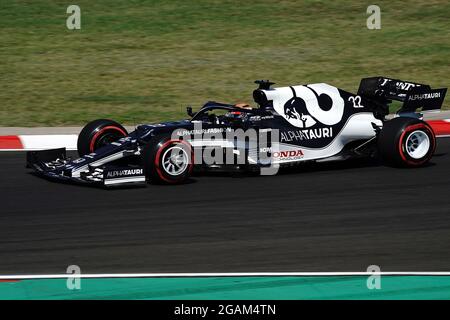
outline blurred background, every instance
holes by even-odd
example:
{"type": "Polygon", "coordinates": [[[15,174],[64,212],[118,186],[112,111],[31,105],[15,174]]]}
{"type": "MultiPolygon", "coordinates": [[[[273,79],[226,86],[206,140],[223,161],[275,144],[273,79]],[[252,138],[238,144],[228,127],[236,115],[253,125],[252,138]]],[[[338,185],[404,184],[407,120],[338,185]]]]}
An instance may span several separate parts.
{"type": "MultiPolygon", "coordinates": [[[[210,99],[223,102],[251,102],[255,79],[271,79],[279,86],[319,82],[326,82],[350,91],[357,91],[361,77],[380,75],[429,84],[433,87],[449,86],[450,60],[450,2],[446,0],[412,1],[297,1],[293,0],[273,1],[180,0],[152,1],[83,0],[59,1],[42,0],[24,1],[1,0],[0,6],[0,126],[56,126],[81,124],[95,118],[111,118],[128,124],[185,118],[185,105],[197,108],[210,99]],[[381,9],[381,30],[369,30],[366,25],[367,7],[376,3],[381,9]],[[81,30],[67,30],[67,6],[77,4],[81,10],[81,30]]],[[[448,94],[444,105],[450,107],[448,94]]]]}

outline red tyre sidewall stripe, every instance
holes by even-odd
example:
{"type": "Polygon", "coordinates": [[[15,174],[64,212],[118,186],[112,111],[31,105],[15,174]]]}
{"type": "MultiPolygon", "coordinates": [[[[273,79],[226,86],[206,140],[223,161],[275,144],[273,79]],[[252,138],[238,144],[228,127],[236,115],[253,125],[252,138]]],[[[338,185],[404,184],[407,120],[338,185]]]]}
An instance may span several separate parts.
{"type": "Polygon", "coordinates": [[[118,127],[114,126],[107,126],[101,129],[95,134],[90,143],[90,147],[89,149],[91,153],[95,151],[94,150],[95,143],[98,138],[101,134],[107,130],[114,130],[118,131],[125,136],[127,135],[125,131],[118,127]]]}
{"type": "Polygon", "coordinates": [[[193,167],[194,160],[193,162],[194,156],[193,149],[190,144],[183,140],[168,140],[159,148],[157,152],[154,160],[154,164],[158,175],[161,179],[168,183],[173,183],[177,181],[170,180],[166,178],[161,170],[160,164],[159,160],[162,152],[166,147],[172,143],[179,143],[183,144],[191,150],[191,154],[189,166],[189,173],[193,172],[192,171],[193,167]]]}
{"type": "Polygon", "coordinates": [[[435,135],[433,129],[427,124],[423,123],[419,123],[419,124],[412,125],[405,128],[405,129],[401,135],[398,143],[399,153],[402,159],[402,160],[411,165],[419,165],[427,161],[428,159],[426,158],[423,160],[419,162],[415,162],[408,159],[405,153],[405,151],[403,147],[403,140],[406,134],[419,129],[423,129],[428,130],[431,134],[431,145],[429,153],[432,154],[434,153],[436,145],[435,135]]]}

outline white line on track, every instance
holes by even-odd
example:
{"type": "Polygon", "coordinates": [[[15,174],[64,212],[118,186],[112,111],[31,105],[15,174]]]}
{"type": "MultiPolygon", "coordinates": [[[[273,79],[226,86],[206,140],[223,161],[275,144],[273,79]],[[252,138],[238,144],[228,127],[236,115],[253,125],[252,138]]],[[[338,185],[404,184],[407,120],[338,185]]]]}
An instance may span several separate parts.
{"type": "Polygon", "coordinates": [[[371,276],[375,275],[386,276],[450,276],[450,272],[444,271],[440,272],[252,272],[230,273],[141,273],[109,274],[58,274],[36,275],[0,275],[0,280],[17,280],[40,279],[56,279],[79,278],[173,278],[196,277],[302,277],[337,276],[371,276]]]}

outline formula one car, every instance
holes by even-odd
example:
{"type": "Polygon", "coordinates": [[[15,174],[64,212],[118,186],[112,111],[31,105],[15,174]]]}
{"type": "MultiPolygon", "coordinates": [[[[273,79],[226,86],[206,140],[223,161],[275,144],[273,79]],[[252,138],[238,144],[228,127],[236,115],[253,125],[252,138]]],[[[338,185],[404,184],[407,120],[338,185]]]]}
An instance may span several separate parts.
{"type": "Polygon", "coordinates": [[[27,166],[34,169],[37,174],[50,179],[113,186],[134,183],[154,182],[172,184],[182,183],[190,177],[194,168],[206,170],[259,171],[263,174],[274,174],[279,166],[298,164],[308,161],[322,162],[361,157],[381,157],[386,163],[396,166],[418,167],[427,163],[433,155],[436,144],[435,136],[431,127],[421,119],[422,114],[416,111],[440,110],[447,89],[432,89],[427,85],[382,77],[362,78],[357,95],[324,83],[271,88],[274,83],[267,80],[254,81],[260,86],[253,92],[256,108],[245,104],[227,104],[209,101],[195,114],[189,106],[187,110],[190,119],[180,121],[138,125],[131,134],[116,121],[103,119],[92,121],[83,128],[78,138],[78,151],[80,158],[68,159],[64,149],[27,152],[27,166]],[[395,117],[388,121],[389,106],[392,100],[402,101],[403,105],[395,117]]]}

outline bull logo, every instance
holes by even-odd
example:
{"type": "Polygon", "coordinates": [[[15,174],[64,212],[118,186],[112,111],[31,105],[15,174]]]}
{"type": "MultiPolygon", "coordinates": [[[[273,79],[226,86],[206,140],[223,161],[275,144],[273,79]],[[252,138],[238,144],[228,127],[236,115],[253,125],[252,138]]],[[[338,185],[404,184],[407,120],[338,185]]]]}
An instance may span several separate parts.
{"type": "Polygon", "coordinates": [[[284,105],[284,112],[286,119],[292,119],[296,122],[296,126],[301,128],[305,128],[313,126],[316,122],[312,116],[308,112],[305,101],[301,98],[296,96],[296,91],[291,88],[293,92],[294,97],[288,100],[284,105]]]}

